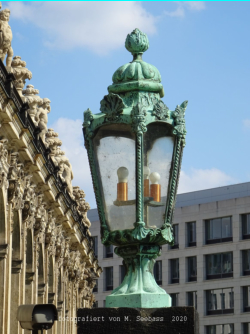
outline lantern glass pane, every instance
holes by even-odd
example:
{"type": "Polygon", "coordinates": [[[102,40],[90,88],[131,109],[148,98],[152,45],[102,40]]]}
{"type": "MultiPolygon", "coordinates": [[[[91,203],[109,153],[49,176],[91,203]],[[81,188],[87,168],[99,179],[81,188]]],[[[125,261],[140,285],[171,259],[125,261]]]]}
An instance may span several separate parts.
{"type": "Polygon", "coordinates": [[[152,123],[147,126],[147,131],[144,136],[144,222],[146,223],[146,227],[151,228],[158,228],[163,225],[165,218],[165,211],[167,199],[170,174],[173,153],[174,143],[174,139],[171,135],[169,126],[165,123],[155,122],[157,123],[152,123]]]}
{"type": "Polygon", "coordinates": [[[136,213],[135,174],[135,137],[131,130],[130,126],[123,124],[106,125],[99,129],[94,139],[94,145],[96,164],[98,171],[99,182],[104,200],[104,206],[106,221],[111,231],[117,230],[132,229],[136,219],[136,213]]]}

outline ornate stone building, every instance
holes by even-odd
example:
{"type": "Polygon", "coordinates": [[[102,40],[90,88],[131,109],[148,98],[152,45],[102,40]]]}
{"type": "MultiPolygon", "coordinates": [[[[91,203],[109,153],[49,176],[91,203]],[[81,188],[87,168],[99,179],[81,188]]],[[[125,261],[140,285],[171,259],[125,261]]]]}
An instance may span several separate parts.
{"type": "Polygon", "coordinates": [[[12,33],[8,23],[10,11],[6,9],[0,12],[0,155],[0,334],[24,334],[16,318],[18,306],[23,304],[52,303],[56,305],[61,321],[57,321],[48,333],[59,334],[76,334],[76,327],[75,322],[65,320],[76,316],[76,310],[80,307],[92,307],[94,300],[92,292],[95,280],[102,272],[94,255],[92,238],[89,231],[90,223],[87,217],[87,212],[90,208],[86,201],[84,192],[77,187],[72,186],[73,173],[70,162],[60,149],[62,143],[53,129],[47,129],[48,115],[50,111],[50,99],[38,97],[39,91],[30,84],[24,89],[26,79],[31,79],[32,74],[26,67],[26,63],[17,55],[12,60],[13,52],[11,47],[12,33]],[[6,67],[2,63],[6,55],[6,67]]]}

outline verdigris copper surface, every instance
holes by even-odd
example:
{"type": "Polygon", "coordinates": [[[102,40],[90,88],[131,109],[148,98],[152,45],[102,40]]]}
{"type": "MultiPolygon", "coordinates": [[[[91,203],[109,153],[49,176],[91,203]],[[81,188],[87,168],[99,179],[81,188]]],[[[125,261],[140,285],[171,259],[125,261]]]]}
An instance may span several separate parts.
{"type": "MultiPolygon", "coordinates": [[[[171,298],[156,284],[153,274],[154,259],[159,255],[161,245],[168,244],[173,244],[174,238],[171,224],[173,216],[183,148],[185,144],[186,129],[185,124],[185,112],[188,101],[184,102],[171,111],[161,99],[165,95],[161,81],[161,75],[156,67],[147,63],[142,60],[142,55],[149,47],[148,37],[136,28],[126,39],[125,46],[133,54],[133,61],[120,67],[113,75],[113,84],[108,87],[109,94],[105,96],[101,102],[101,113],[93,114],[89,109],[84,112],[84,137],[90,165],[101,226],[102,241],[104,245],[112,244],[119,247],[114,251],[123,258],[127,269],[127,273],[121,286],[114,290],[111,295],[107,297],[106,306],[115,307],[121,306],[134,307],[156,307],[171,306],[171,298]],[[135,206],[134,226],[115,228],[114,224],[109,221],[110,214],[107,210],[105,195],[104,183],[101,177],[101,166],[102,162],[97,153],[101,135],[108,137],[109,129],[114,135],[114,139],[119,137],[120,129],[128,129],[125,137],[129,137],[131,141],[135,141],[135,166],[135,197],[126,201],[119,201],[114,198],[113,203],[114,211],[116,207],[135,206]],[[144,193],[146,167],[148,157],[144,155],[151,151],[150,140],[147,135],[152,137],[153,142],[157,127],[167,136],[173,145],[169,167],[167,192],[164,201],[154,199],[144,193]],[[160,212],[162,217],[162,223],[157,225],[149,218],[154,216],[155,212],[160,212]]],[[[153,173],[152,179],[157,184],[158,173],[153,173]]],[[[154,187],[160,191],[160,185],[154,187]]],[[[118,225],[119,216],[117,216],[117,227],[118,225]]],[[[113,187],[111,182],[108,187],[113,187]]],[[[128,154],[126,158],[132,158],[128,154]]],[[[131,188],[131,179],[129,184],[131,188]]]]}

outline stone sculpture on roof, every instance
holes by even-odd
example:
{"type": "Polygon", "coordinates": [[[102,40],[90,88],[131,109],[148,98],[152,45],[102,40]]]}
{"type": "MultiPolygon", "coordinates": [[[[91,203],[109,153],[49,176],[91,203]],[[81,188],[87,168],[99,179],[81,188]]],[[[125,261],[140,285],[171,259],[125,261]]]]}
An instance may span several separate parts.
{"type": "Polygon", "coordinates": [[[46,144],[45,137],[46,139],[46,135],[48,128],[47,129],[48,117],[48,112],[49,114],[51,110],[50,103],[51,102],[48,98],[44,98],[41,104],[40,103],[40,108],[38,108],[36,117],[37,121],[37,124],[41,131],[40,133],[40,137],[45,144],[46,144]]]}
{"type": "MultiPolygon", "coordinates": [[[[12,33],[11,28],[8,23],[10,15],[10,11],[9,9],[5,9],[1,11],[0,12],[0,57],[3,62],[7,54],[6,63],[6,67],[9,68],[11,67],[11,63],[13,55],[13,50],[11,46],[12,38],[12,33]]],[[[0,4],[1,8],[2,6],[0,2],[0,4]]]]}

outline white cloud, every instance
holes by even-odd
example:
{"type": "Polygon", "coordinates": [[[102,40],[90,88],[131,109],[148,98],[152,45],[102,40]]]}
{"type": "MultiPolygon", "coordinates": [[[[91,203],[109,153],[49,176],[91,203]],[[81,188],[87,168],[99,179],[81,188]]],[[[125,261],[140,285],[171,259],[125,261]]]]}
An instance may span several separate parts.
{"type": "Polygon", "coordinates": [[[156,32],[155,24],[157,19],[143,8],[141,2],[133,1],[120,2],[116,1],[92,2],[87,1],[59,2],[17,2],[12,1],[7,3],[11,11],[11,19],[19,19],[33,24],[45,31],[46,35],[46,44],[51,47],[62,49],[70,49],[78,47],[86,47],[99,54],[104,54],[123,45],[126,34],[137,27],[148,34],[152,34],[156,32]]]}
{"type": "Polygon", "coordinates": [[[246,129],[250,129],[250,119],[245,119],[247,120],[243,120],[243,124],[246,129]]]}
{"type": "Polygon", "coordinates": [[[187,10],[196,11],[200,11],[205,9],[205,2],[203,1],[174,1],[175,4],[176,2],[177,8],[173,11],[164,11],[164,14],[168,16],[175,17],[184,17],[186,13],[187,10]]]}
{"type": "Polygon", "coordinates": [[[210,169],[195,169],[193,168],[189,174],[181,170],[178,191],[178,193],[182,193],[189,192],[217,187],[224,186],[230,184],[238,183],[239,181],[226,174],[218,169],[214,168],[210,169]]]}
{"type": "Polygon", "coordinates": [[[61,139],[63,144],[61,148],[65,153],[69,160],[72,166],[74,176],[73,183],[72,181],[73,186],[78,186],[84,191],[86,195],[85,200],[90,203],[91,208],[95,208],[96,206],[95,196],[94,195],[92,181],[88,161],[87,152],[84,146],[84,140],[82,132],[82,121],[78,119],[79,120],[73,120],[64,118],[60,118],[53,124],[49,126],[54,129],[59,134],[59,138],[61,139]]]}

